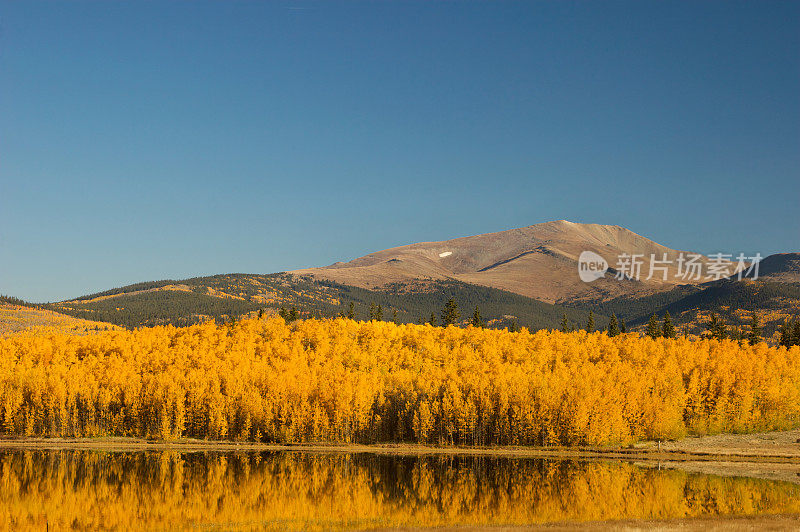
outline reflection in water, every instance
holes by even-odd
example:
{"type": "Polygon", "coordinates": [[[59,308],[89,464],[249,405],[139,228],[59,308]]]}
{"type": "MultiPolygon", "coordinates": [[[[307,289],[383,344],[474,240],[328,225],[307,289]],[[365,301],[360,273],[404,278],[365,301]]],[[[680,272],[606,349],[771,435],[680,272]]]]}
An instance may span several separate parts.
{"type": "Polygon", "coordinates": [[[10,528],[79,528],[158,529],[222,527],[269,529],[328,529],[483,524],[522,524],[567,521],[654,518],[800,512],[800,485],[762,480],[690,474],[681,471],[644,469],[624,463],[443,456],[414,457],[365,454],[334,454],[298,452],[196,453],[160,452],[32,451],[0,451],[0,522],[10,528]]]}

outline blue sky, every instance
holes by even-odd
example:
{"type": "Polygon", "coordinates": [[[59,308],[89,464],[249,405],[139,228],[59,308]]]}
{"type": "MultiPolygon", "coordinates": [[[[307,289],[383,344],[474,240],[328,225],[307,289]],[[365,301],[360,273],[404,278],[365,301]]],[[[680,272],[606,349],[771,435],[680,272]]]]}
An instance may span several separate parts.
{"type": "Polygon", "coordinates": [[[139,281],[230,272],[264,273],[327,264],[397,245],[501,230],[556,219],[622,225],[668,246],[704,252],[770,253],[800,249],[800,2],[52,2],[0,2],[0,292],[36,301],[58,300],[139,281]]]}

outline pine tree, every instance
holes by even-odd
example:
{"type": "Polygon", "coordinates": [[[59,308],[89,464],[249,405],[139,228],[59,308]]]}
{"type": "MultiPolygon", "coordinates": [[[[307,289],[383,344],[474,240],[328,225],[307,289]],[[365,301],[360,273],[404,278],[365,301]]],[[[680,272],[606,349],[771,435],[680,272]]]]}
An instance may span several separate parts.
{"type": "Polygon", "coordinates": [[[516,319],[513,319],[510,326],[509,331],[510,332],[514,333],[519,332],[520,328],[519,329],[518,323],[516,319]]]}
{"type": "Polygon", "coordinates": [[[761,329],[757,313],[753,311],[750,327],[750,331],[748,335],[747,334],[747,339],[750,345],[753,345],[761,341],[761,329]]]}
{"type": "Polygon", "coordinates": [[[258,319],[262,319],[264,315],[264,309],[262,308],[258,310],[258,319]]]}
{"type": "Polygon", "coordinates": [[[647,327],[646,334],[650,337],[654,339],[661,336],[662,332],[658,324],[658,319],[656,314],[653,314],[649,320],[647,327]]]}
{"type": "Polygon", "coordinates": [[[437,325],[437,320],[436,316],[434,312],[431,312],[430,320],[429,321],[430,325],[435,326],[437,325]]]}
{"type": "Polygon", "coordinates": [[[664,316],[662,328],[662,333],[663,337],[668,338],[675,338],[676,334],[675,332],[675,328],[672,322],[671,317],[668,311],[666,311],[664,316]]]}
{"type": "Polygon", "coordinates": [[[707,329],[713,339],[721,340],[727,338],[727,328],[723,321],[715,314],[717,313],[712,313],[709,321],[707,324],[707,329]]]}
{"type": "Polygon", "coordinates": [[[291,307],[291,308],[288,314],[289,319],[288,321],[292,322],[298,320],[300,316],[298,311],[295,307],[291,307]]]}
{"type": "Polygon", "coordinates": [[[375,316],[376,321],[383,321],[383,310],[381,305],[379,304],[377,307],[376,311],[375,316]]]}
{"type": "Polygon", "coordinates": [[[457,303],[456,303],[454,298],[451,297],[446,304],[442,312],[442,326],[446,327],[449,325],[457,324],[457,323],[460,318],[460,314],[457,303]]]}
{"type": "Polygon", "coordinates": [[[352,320],[355,319],[355,307],[354,302],[351,301],[349,305],[348,311],[347,314],[347,318],[352,320]]]}
{"type": "Polygon", "coordinates": [[[788,320],[784,319],[784,321],[780,328],[780,336],[779,345],[785,347],[791,347],[791,329],[788,320]]]}
{"type": "Polygon", "coordinates": [[[565,333],[570,331],[569,330],[569,324],[568,319],[566,313],[563,313],[562,318],[560,330],[565,333]]]}
{"type": "Polygon", "coordinates": [[[800,345],[800,321],[793,322],[792,332],[791,345],[800,345]]]}
{"type": "Polygon", "coordinates": [[[589,311],[586,330],[590,333],[594,331],[595,327],[593,312],[589,311]]]}
{"type": "Polygon", "coordinates": [[[480,314],[478,306],[476,306],[471,320],[471,325],[474,327],[483,327],[484,323],[480,314]]]}
{"type": "Polygon", "coordinates": [[[398,318],[398,311],[397,309],[393,309],[393,315],[392,319],[393,323],[397,324],[399,323],[398,318]]]}
{"type": "Polygon", "coordinates": [[[620,331],[617,320],[616,316],[613,312],[609,321],[608,330],[608,334],[610,337],[614,337],[620,334],[620,331]]]}
{"type": "Polygon", "coordinates": [[[626,324],[624,318],[622,318],[620,322],[620,333],[624,334],[627,333],[627,329],[626,324]]]}

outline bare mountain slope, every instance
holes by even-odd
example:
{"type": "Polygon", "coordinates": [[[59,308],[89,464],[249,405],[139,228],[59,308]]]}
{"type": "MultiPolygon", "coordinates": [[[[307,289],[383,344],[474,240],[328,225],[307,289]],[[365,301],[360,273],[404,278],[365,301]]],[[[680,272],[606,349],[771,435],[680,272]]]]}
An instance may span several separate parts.
{"type": "Polygon", "coordinates": [[[416,278],[451,279],[503,289],[548,302],[561,302],[585,299],[605,299],[626,294],[643,294],[671,288],[678,284],[697,283],[708,279],[696,280],[677,277],[677,259],[681,252],[668,248],[619,226],[575,223],[561,220],[505,231],[436,242],[425,242],[393,248],[369,254],[346,263],[337,263],[327,267],[305,269],[291,272],[367,288],[379,287],[388,283],[407,282],[416,278]],[[615,280],[611,271],[603,278],[590,283],[583,283],[578,276],[578,258],[583,251],[592,251],[603,257],[613,269],[622,253],[643,255],[640,280],[615,280]],[[647,280],[651,253],[661,260],[664,255],[673,263],[667,266],[667,279],[662,281],[662,274],[658,271],[653,279],[647,280]]]}

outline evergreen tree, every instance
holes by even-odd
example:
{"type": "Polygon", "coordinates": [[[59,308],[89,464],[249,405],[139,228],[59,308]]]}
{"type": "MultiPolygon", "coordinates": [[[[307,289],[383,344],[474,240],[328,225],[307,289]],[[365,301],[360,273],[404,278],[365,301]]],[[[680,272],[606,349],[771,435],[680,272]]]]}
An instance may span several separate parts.
{"type": "Polygon", "coordinates": [[[375,316],[376,321],[383,321],[383,310],[381,305],[379,304],[377,307],[376,311],[375,316]]]}
{"type": "Polygon", "coordinates": [[[646,334],[654,339],[659,337],[662,333],[660,326],[659,328],[658,319],[656,315],[657,314],[653,314],[649,320],[647,327],[646,334]]]}
{"type": "Polygon", "coordinates": [[[791,345],[800,345],[800,321],[793,322],[792,333],[791,345]]]}
{"type": "Polygon", "coordinates": [[[709,334],[711,338],[716,338],[719,328],[719,321],[717,315],[714,313],[712,313],[706,325],[706,329],[709,334]]]}
{"type": "Polygon", "coordinates": [[[666,311],[664,317],[662,327],[662,335],[666,338],[675,338],[676,334],[675,332],[675,328],[672,322],[671,317],[668,311],[666,311]]]}
{"type": "Polygon", "coordinates": [[[471,320],[471,325],[474,327],[483,327],[484,323],[480,314],[478,306],[476,306],[471,320]]]}
{"type": "Polygon", "coordinates": [[[430,325],[435,326],[437,325],[437,320],[436,316],[434,312],[431,312],[430,320],[429,321],[430,325]]]}
{"type": "Polygon", "coordinates": [[[456,303],[454,298],[451,297],[446,304],[442,312],[442,326],[446,327],[449,325],[457,324],[460,318],[460,314],[457,303],[456,303]]]}
{"type": "Polygon", "coordinates": [[[374,302],[370,303],[369,317],[370,321],[372,321],[376,319],[376,308],[374,302]]]}
{"type": "Polygon", "coordinates": [[[727,328],[723,320],[720,319],[716,314],[717,313],[712,313],[709,321],[707,324],[707,329],[713,339],[721,340],[727,338],[727,328]]]}
{"type": "Polygon", "coordinates": [[[627,329],[626,324],[624,318],[622,318],[620,322],[620,333],[625,334],[623,333],[627,333],[627,329]]]}
{"type": "Polygon", "coordinates": [[[287,320],[291,322],[295,321],[299,319],[300,315],[298,311],[295,307],[291,307],[291,308],[288,314],[289,320],[287,320]]]}
{"type": "Polygon", "coordinates": [[[519,329],[518,323],[516,319],[513,319],[510,326],[509,331],[510,332],[514,333],[519,332],[520,328],[519,329]]]}
{"type": "Polygon", "coordinates": [[[791,346],[791,328],[787,319],[786,318],[780,328],[780,336],[779,345],[787,348],[791,346]]]}
{"type": "Polygon", "coordinates": [[[753,345],[761,341],[761,329],[757,313],[753,311],[750,327],[750,331],[748,335],[747,334],[747,339],[750,345],[753,345]]]}
{"type": "Polygon", "coordinates": [[[346,318],[351,319],[351,320],[355,319],[355,307],[354,302],[350,301],[348,310],[346,318]]]}
{"type": "Polygon", "coordinates": [[[566,313],[563,313],[562,318],[560,330],[565,333],[570,331],[569,330],[569,324],[568,319],[566,313]]]}
{"type": "Polygon", "coordinates": [[[262,308],[258,310],[258,319],[262,319],[264,315],[264,309],[262,308]]]}
{"type": "Polygon", "coordinates": [[[610,337],[614,337],[620,334],[620,331],[617,320],[616,316],[613,312],[609,321],[608,330],[608,334],[610,337]]]}
{"type": "Polygon", "coordinates": [[[399,323],[398,318],[398,311],[397,309],[393,309],[393,315],[392,319],[393,323],[397,324],[399,323]]]}

